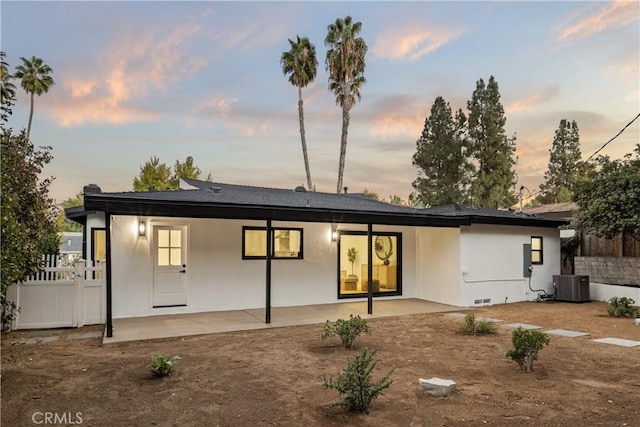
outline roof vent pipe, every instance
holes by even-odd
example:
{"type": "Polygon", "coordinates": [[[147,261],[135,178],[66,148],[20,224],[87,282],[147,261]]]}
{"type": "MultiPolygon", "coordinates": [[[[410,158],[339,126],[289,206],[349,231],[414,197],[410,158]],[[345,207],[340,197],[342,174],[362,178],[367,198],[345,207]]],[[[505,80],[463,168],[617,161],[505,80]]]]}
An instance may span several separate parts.
{"type": "Polygon", "coordinates": [[[346,186],[342,189],[344,190],[344,194],[347,194],[348,190],[348,187],[346,186]]]}

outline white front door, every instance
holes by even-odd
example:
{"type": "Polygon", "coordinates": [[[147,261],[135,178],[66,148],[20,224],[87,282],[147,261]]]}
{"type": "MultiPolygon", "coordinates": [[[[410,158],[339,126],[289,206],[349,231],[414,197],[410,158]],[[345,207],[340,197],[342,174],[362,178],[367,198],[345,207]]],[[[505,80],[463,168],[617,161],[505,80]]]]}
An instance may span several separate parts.
{"type": "Polygon", "coordinates": [[[186,240],[187,234],[185,226],[153,226],[154,254],[153,307],[182,306],[187,305],[187,249],[186,240]]]}

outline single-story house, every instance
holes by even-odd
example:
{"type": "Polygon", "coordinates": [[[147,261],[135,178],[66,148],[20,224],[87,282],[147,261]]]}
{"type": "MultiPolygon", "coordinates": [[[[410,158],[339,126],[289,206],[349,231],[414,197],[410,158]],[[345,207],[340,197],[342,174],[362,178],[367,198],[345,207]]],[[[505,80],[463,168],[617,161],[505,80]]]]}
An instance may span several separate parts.
{"type": "Polygon", "coordinates": [[[379,202],[358,194],[335,194],[305,191],[304,187],[278,189],[208,182],[183,179],[180,190],[167,191],[102,193],[96,185],[85,187],[84,207],[67,209],[67,216],[84,225],[85,258],[106,260],[107,337],[112,335],[112,319],[117,318],[255,308],[265,308],[265,322],[270,323],[271,307],[333,303],[356,299],[367,301],[371,313],[374,298],[416,298],[465,307],[536,299],[540,292],[553,293],[552,276],[560,273],[560,239],[558,227],[566,221],[517,213],[453,205],[421,209],[379,202]]]}

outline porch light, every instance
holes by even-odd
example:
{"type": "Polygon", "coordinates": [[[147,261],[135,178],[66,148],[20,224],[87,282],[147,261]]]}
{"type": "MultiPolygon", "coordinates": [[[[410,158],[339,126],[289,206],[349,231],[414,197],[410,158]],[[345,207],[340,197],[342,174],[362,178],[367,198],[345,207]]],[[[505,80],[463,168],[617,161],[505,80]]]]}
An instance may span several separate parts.
{"type": "Polygon", "coordinates": [[[337,225],[333,224],[332,223],[331,230],[331,238],[332,242],[337,242],[338,238],[338,236],[337,225]]]}
{"type": "Polygon", "coordinates": [[[146,236],[146,224],[144,220],[139,220],[138,227],[138,233],[140,237],[142,237],[146,236]]]}

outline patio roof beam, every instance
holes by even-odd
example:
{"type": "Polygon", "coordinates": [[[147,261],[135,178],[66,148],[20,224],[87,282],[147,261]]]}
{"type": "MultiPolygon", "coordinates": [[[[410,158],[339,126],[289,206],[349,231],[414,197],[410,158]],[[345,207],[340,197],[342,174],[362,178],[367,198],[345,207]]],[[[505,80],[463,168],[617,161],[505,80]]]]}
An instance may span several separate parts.
{"type": "Polygon", "coordinates": [[[272,220],[267,218],[266,223],[266,291],[265,314],[265,323],[271,323],[271,270],[272,248],[272,220]]]}
{"type": "Polygon", "coordinates": [[[367,260],[368,264],[367,268],[368,282],[368,313],[369,315],[373,314],[373,273],[372,275],[373,269],[373,226],[370,222],[367,226],[367,233],[368,243],[367,260]]]}
{"type": "Polygon", "coordinates": [[[111,215],[107,212],[105,212],[105,245],[106,255],[105,253],[106,261],[105,276],[106,282],[106,336],[110,338],[113,336],[113,324],[112,301],[112,271],[111,267],[112,263],[111,250],[111,215]]]}

